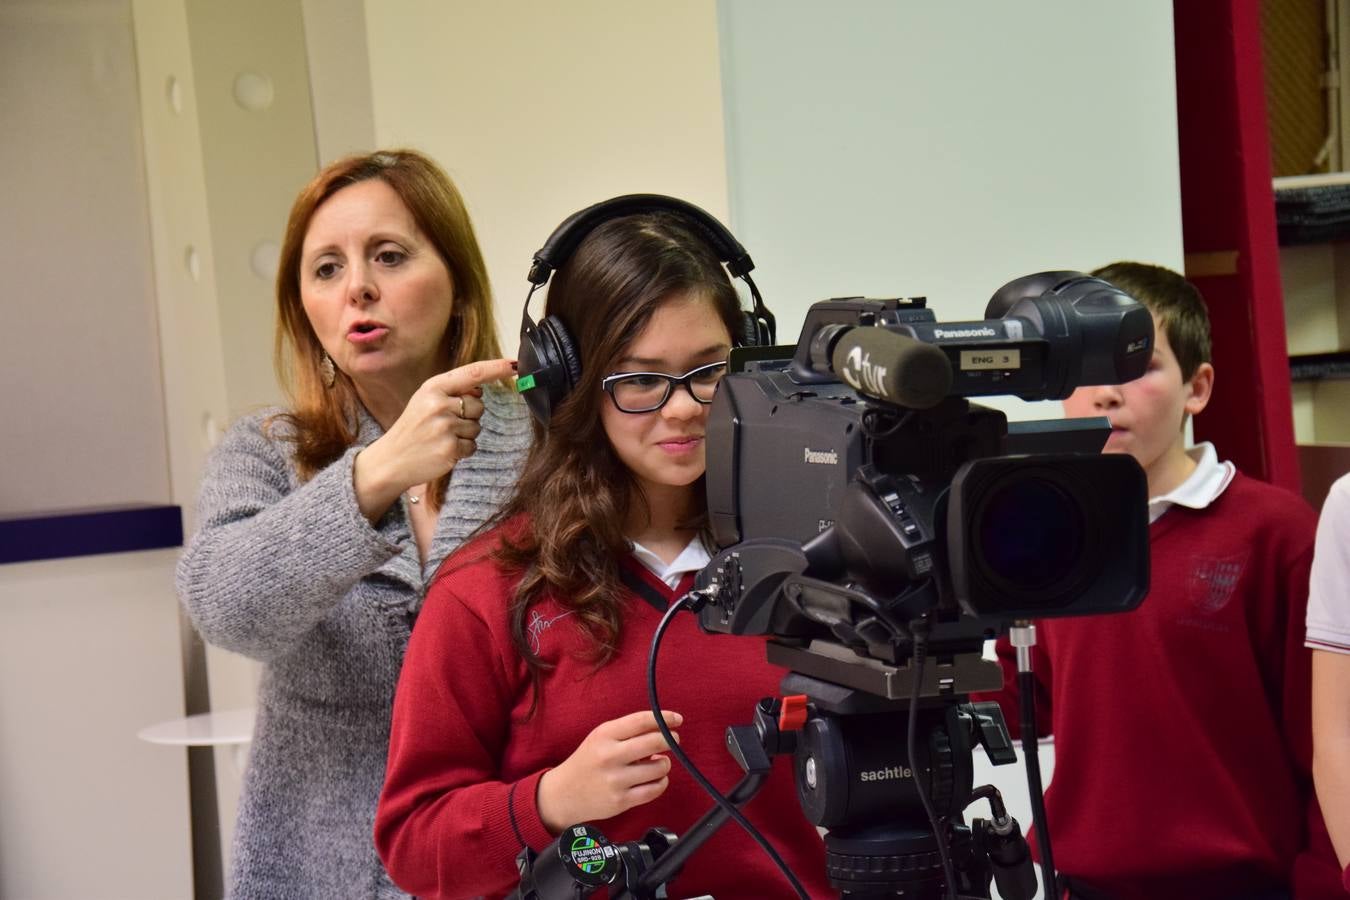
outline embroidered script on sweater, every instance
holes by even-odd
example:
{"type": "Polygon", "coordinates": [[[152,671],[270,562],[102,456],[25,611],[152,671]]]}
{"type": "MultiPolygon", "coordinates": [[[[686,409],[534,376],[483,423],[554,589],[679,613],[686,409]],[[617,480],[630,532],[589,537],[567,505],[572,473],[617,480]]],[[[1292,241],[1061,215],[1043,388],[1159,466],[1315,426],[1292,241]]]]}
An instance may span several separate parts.
{"type": "Polygon", "coordinates": [[[542,634],[556,622],[572,615],[574,611],[570,610],[549,618],[544,617],[535,609],[531,613],[527,629],[531,648],[534,653],[539,654],[541,645],[540,641],[542,634]]]}

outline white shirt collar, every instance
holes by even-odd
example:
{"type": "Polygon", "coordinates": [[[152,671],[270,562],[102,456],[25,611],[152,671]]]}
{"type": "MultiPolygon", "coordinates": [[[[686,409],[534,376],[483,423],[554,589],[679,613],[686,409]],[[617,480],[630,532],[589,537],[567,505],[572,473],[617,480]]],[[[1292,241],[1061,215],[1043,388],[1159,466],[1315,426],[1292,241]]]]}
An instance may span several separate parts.
{"type": "Polygon", "coordinates": [[[667,564],[656,554],[635,541],[631,542],[633,556],[672,589],[676,588],[685,574],[702,570],[712,558],[700,537],[696,535],[673,561],[667,564]]]}
{"type": "Polygon", "coordinates": [[[1149,499],[1149,519],[1152,524],[1175,504],[1198,510],[1206,508],[1217,499],[1233,480],[1237,467],[1230,461],[1219,462],[1214,444],[1203,442],[1188,450],[1188,454],[1196,463],[1196,467],[1184,482],[1169,493],[1149,499]]]}

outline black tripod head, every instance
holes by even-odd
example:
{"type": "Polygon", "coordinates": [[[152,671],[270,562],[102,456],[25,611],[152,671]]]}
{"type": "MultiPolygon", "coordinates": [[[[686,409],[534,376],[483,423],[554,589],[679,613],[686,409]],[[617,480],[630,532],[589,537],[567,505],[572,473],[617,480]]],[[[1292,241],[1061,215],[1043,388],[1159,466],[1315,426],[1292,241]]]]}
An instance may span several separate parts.
{"type": "MultiPolygon", "coordinates": [[[[784,678],[783,691],[805,695],[809,712],[796,738],[794,767],[799,798],[806,819],[825,830],[826,876],[843,897],[943,898],[948,895],[941,850],[949,851],[955,892],[962,897],[988,897],[990,880],[997,880],[1003,897],[1033,896],[1036,885],[1025,843],[993,787],[974,788],[972,750],[979,744],[996,766],[1017,761],[997,703],[970,703],[967,695],[953,693],[925,698],[916,705],[794,672],[784,678]],[[993,818],[965,823],[964,810],[982,796],[994,806],[993,818]],[[935,830],[922,801],[926,793],[939,826],[935,830]]],[[[833,660],[828,667],[847,665],[833,660]]],[[[876,674],[873,666],[863,677],[876,674]]]]}

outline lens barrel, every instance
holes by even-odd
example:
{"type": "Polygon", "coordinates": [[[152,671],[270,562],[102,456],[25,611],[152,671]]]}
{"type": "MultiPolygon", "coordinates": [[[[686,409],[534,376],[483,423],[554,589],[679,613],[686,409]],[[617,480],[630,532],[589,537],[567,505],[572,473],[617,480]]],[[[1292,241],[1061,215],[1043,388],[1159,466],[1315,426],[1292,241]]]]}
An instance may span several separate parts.
{"type": "Polygon", "coordinates": [[[1141,467],[1128,455],[1061,454],[986,458],[966,463],[953,479],[947,514],[947,537],[953,587],[958,601],[970,614],[1013,619],[1095,614],[1133,609],[1142,601],[1148,586],[1147,482],[1141,467]]]}

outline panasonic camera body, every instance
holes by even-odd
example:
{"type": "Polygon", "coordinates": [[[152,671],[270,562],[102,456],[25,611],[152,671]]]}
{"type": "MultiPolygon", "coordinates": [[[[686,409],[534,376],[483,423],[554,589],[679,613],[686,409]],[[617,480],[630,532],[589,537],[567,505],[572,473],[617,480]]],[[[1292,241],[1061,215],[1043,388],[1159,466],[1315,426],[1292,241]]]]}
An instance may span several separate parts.
{"type": "Polygon", "coordinates": [[[864,607],[900,623],[923,616],[934,623],[933,644],[968,651],[1017,620],[1126,611],[1141,603],[1149,585],[1147,489],[1144,472],[1130,455],[1100,453],[1110,429],[1104,418],[1008,424],[1004,413],[968,402],[967,397],[1010,393],[1031,400],[1064,398],[1080,385],[1126,382],[1144,373],[1152,352],[1153,324],[1148,310],[1109,283],[1077,273],[1054,272],[1020,278],[995,294],[984,321],[939,324],[923,300],[826,300],[812,306],[796,347],[777,355],[753,350],[754,359],[736,359],[714,398],[707,428],[707,505],[715,541],[723,550],[699,577],[700,587],[716,587],[722,598],[699,613],[705,630],[840,642],[867,656],[895,659],[895,640],[880,640],[849,607],[864,607]]]}

